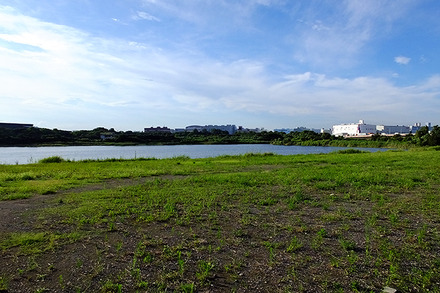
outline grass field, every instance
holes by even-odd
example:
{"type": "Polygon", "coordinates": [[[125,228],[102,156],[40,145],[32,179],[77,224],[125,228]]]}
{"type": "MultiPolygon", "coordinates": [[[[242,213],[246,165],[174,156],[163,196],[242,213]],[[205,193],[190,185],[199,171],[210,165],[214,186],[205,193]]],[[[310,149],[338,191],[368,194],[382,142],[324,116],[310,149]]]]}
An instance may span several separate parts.
{"type": "Polygon", "coordinates": [[[151,159],[66,162],[54,159],[50,162],[25,165],[0,165],[0,247],[1,251],[0,292],[380,292],[387,286],[403,292],[440,292],[440,151],[432,148],[408,151],[391,151],[372,153],[344,152],[319,155],[280,156],[271,154],[253,154],[202,159],[182,157],[161,160],[151,159]]]}

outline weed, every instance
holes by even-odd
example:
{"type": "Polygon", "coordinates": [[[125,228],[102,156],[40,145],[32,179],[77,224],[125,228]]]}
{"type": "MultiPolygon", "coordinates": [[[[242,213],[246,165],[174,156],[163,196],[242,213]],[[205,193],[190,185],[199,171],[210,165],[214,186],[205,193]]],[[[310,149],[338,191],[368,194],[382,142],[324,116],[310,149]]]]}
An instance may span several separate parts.
{"type": "Polygon", "coordinates": [[[317,233],[318,236],[322,237],[326,237],[327,235],[327,231],[323,228],[321,228],[317,233]]]}
{"type": "Polygon", "coordinates": [[[356,246],[356,243],[353,241],[347,240],[342,237],[340,237],[339,240],[339,242],[342,248],[347,251],[355,250],[356,246]]]}
{"type": "Polygon", "coordinates": [[[210,275],[211,271],[214,269],[215,265],[211,262],[209,260],[209,262],[202,260],[198,262],[198,269],[196,273],[197,278],[202,282],[200,283],[205,283],[210,275]]]}
{"type": "Polygon", "coordinates": [[[304,202],[304,201],[308,200],[308,198],[300,187],[296,187],[294,191],[292,196],[288,199],[288,204],[289,208],[293,210],[298,208],[298,206],[299,204],[304,202]]]}
{"type": "Polygon", "coordinates": [[[422,228],[417,231],[417,241],[419,246],[425,248],[427,247],[426,239],[427,229],[427,225],[425,224],[422,228]]]}
{"type": "Polygon", "coordinates": [[[183,275],[184,271],[184,266],[185,262],[181,257],[181,251],[179,251],[177,252],[178,258],[178,263],[179,271],[180,275],[183,275]]]}
{"type": "Polygon", "coordinates": [[[116,251],[118,252],[122,249],[123,243],[124,242],[121,241],[117,242],[116,247],[116,251]]]}
{"type": "Polygon", "coordinates": [[[188,284],[182,284],[180,287],[180,291],[186,293],[193,293],[195,289],[195,287],[194,283],[190,283],[188,284]]]}
{"type": "Polygon", "coordinates": [[[2,276],[0,276],[0,292],[8,292],[8,282],[6,278],[2,276]]]}
{"type": "Polygon", "coordinates": [[[112,281],[108,280],[101,288],[101,292],[112,293],[122,293],[122,284],[114,283],[112,281]]]}
{"type": "Polygon", "coordinates": [[[293,237],[288,246],[286,250],[286,252],[293,253],[297,251],[298,250],[303,247],[303,243],[295,236],[296,237],[293,237]]]}
{"type": "Polygon", "coordinates": [[[63,275],[59,275],[58,280],[59,284],[62,290],[63,289],[64,289],[65,286],[64,281],[63,275]]]}
{"type": "Polygon", "coordinates": [[[323,240],[326,235],[327,235],[327,231],[323,228],[321,228],[317,233],[315,237],[313,238],[312,243],[312,248],[317,249],[319,249],[323,243],[323,240]]]}
{"type": "Polygon", "coordinates": [[[264,241],[263,243],[266,248],[268,248],[269,252],[269,263],[271,264],[275,263],[275,249],[280,247],[281,244],[279,243],[267,241],[264,241]]]}
{"type": "Polygon", "coordinates": [[[149,283],[146,281],[140,281],[138,284],[138,289],[148,289],[149,287],[149,283]]]}

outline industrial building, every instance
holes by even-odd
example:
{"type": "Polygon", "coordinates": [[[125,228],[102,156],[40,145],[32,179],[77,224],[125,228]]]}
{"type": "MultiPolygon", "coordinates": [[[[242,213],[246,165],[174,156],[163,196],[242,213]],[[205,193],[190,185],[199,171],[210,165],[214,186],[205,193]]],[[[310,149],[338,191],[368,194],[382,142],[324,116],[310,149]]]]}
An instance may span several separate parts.
{"type": "Polygon", "coordinates": [[[377,129],[376,125],[366,124],[363,119],[358,121],[360,122],[356,123],[344,124],[334,125],[332,128],[332,135],[337,136],[357,136],[362,135],[375,134],[377,133],[377,129]]]}
{"type": "MultiPolygon", "coordinates": [[[[395,125],[391,126],[366,124],[362,119],[358,123],[344,124],[334,125],[332,128],[332,135],[337,136],[365,136],[374,134],[393,135],[397,134],[406,135],[410,133],[414,133],[422,127],[421,123],[417,123],[413,126],[395,125]]],[[[432,130],[431,123],[425,123],[429,130],[432,130]]]]}
{"type": "Polygon", "coordinates": [[[408,134],[411,132],[411,128],[408,126],[403,126],[396,125],[398,126],[393,126],[377,125],[377,132],[383,134],[408,134]]]}
{"type": "Polygon", "coordinates": [[[158,133],[156,132],[165,133],[171,133],[171,129],[167,127],[150,127],[148,128],[144,128],[144,132],[147,133],[158,133]]]}

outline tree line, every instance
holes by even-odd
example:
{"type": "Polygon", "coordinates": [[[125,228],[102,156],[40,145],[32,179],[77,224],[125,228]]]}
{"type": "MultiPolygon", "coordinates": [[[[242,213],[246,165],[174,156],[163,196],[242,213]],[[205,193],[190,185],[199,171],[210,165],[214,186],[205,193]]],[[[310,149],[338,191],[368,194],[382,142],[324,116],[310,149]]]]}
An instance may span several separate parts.
{"type": "Polygon", "coordinates": [[[209,131],[177,132],[178,133],[162,132],[145,132],[123,131],[116,131],[112,128],[108,129],[101,127],[90,130],[69,131],[63,130],[32,127],[19,129],[0,128],[0,146],[33,146],[56,145],[110,145],[114,144],[121,145],[137,144],[156,145],[164,144],[168,145],[179,144],[240,144],[263,143],[269,143],[275,139],[279,138],[281,134],[274,132],[266,131],[258,132],[242,132],[231,135],[226,131],[217,130],[209,131]]]}
{"type": "Polygon", "coordinates": [[[184,144],[242,144],[269,143],[281,145],[326,146],[369,147],[399,147],[422,146],[435,146],[440,145],[440,126],[434,126],[430,132],[428,127],[424,126],[414,134],[387,136],[376,134],[367,139],[336,137],[326,133],[318,133],[311,131],[293,132],[287,133],[270,131],[254,132],[238,132],[234,134],[219,130],[207,131],[179,132],[174,133],[166,132],[148,132],[116,131],[112,128],[108,129],[101,127],[90,130],[68,131],[64,130],[40,128],[34,127],[19,129],[0,128],[0,146],[33,146],[56,145],[107,145],[115,144],[119,145],[130,144],[163,145],[184,144]]]}

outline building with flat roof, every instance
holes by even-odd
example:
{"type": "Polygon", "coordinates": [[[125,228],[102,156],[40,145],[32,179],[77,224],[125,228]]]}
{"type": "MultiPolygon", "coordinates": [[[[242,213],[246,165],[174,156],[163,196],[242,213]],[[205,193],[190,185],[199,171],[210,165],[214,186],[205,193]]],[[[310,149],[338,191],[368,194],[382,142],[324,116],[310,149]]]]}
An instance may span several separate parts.
{"type": "Polygon", "coordinates": [[[144,132],[147,133],[153,133],[157,132],[164,133],[171,133],[171,129],[167,127],[150,127],[148,128],[144,128],[144,132]]]}
{"type": "Polygon", "coordinates": [[[401,126],[397,125],[395,126],[377,125],[377,129],[378,133],[385,134],[406,134],[410,133],[411,129],[409,126],[401,126]]]}
{"type": "Polygon", "coordinates": [[[21,129],[33,127],[33,124],[29,124],[15,123],[0,123],[0,128],[17,129],[21,129]]]}
{"type": "Polygon", "coordinates": [[[332,135],[337,136],[357,136],[362,135],[375,134],[377,133],[377,129],[376,125],[372,125],[368,124],[365,123],[363,119],[358,121],[360,122],[356,123],[333,125],[332,130],[332,135]]]}

